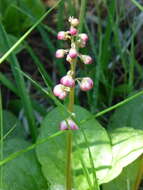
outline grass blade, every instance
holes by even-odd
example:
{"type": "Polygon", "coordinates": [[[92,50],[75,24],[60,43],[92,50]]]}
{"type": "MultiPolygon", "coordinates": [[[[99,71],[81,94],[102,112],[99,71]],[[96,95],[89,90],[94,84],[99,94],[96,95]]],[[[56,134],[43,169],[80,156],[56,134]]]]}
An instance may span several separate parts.
{"type": "Polygon", "coordinates": [[[7,87],[9,89],[16,94],[18,94],[18,92],[15,85],[8,79],[7,78],[5,75],[0,72],[0,79],[1,83],[7,87]]]}
{"type": "Polygon", "coordinates": [[[31,56],[34,61],[34,62],[38,68],[38,69],[40,73],[43,77],[44,82],[47,84],[47,85],[49,89],[51,85],[52,87],[52,81],[45,68],[44,67],[44,66],[40,61],[38,57],[37,57],[35,53],[29,45],[25,46],[27,47],[27,50],[28,52],[31,56]]]}
{"type": "MultiPolygon", "coordinates": [[[[0,145],[0,161],[3,160],[3,117],[2,106],[2,102],[1,89],[0,90],[0,140],[1,138],[0,145]]],[[[0,170],[0,188],[3,189],[3,168],[1,165],[0,170]]]]}
{"type": "Polygon", "coordinates": [[[137,6],[142,12],[143,10],[143,6],[139,4],[136,0],[131,0],[133,4],[137,6]]]}
{"type": "MultiPolygon", "coordinates": [[[[21,71],[19,63],[15,55],[13,53],[8,59],[9,62],[13,64],[10,65],[15,79],[18,91],[18,95],[19,94],[22,101],[22,102],[29,125],[29,129],[33,140],[37,140],[36,139],[38,133],[38,130],[35,124],[35,122],[33,110],[29,95],[28,94],[25,84],[23,76],[15,69],[15,67],[19,68],[21,71]]],[[[4,41],[5,47],[4,45],[5,50],[9,49],[10,45],[9,44],[9,39],[7,34],[2,24],[0,24],[0,33],[2,36],[4,41]]]]}
{"type": "Polygon", "coordinates": [[[19,46],[30,33],[40,24],[43,20],[53,9],[57,7],[57,5],[63,0],[60,0],[50,9],[41,17],[40,18],[26,33],[9,49],[0,59],[0,64],[5,60],[6,60],[9,55],[19,46]]]}
{"type": "Polygon", "coordinates": [[[23,149],[12,154],[6,158],[1,161],[0,162],[0,166],[1,166],[14,159],[21,155],[22,155],[22,154],[34,149],[35,147],[46,142],[51,139],[56,137],[64,133],[64,131],[60,131],[52,135],[47,137],[47,138],[42,139],[39,141],[38,141],[34,144],[33,144],[25,149],[23,149]]]}

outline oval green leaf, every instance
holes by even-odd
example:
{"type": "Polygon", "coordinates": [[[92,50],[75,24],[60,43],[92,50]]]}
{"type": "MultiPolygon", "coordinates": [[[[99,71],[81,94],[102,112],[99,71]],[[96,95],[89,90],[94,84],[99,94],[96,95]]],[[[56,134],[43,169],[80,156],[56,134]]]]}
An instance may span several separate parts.
{"type": "MultiPolygon", "coordinates": [[[[75,189],[80,190],[84,187],[85,190],[89,189],[89,184],[87,179],[83,171],[83,165],[81,162],[81,157],[84,163],[84,167],[89,170],[88,171],[91,183],[93,184],[94,177],[93,174],[95,172],[94,167],[96,168],[96,172],[99,184],[103,181],[109,171],[111,164],[112,160],[112,156],[110,140],[107,134],[105,129],[93,118],[80,125],[80,130],[76,131],[73,131],[73,164],[74,186],[75,189]],[[90,151],[92,156],[92,159],[89,155],[88,147],[90,147],[90,151]],[[82,132],[86,135],[87,142],[86,142],[82,132]],[[91,165],[91,158],[95,166],[91,165]]],[[[50,182],[52,190],[58,186],[64,189],[65,185],[66,161],[66,135],[67,131],[61,135],[52,139],[46,143],[38,146],[36,151],[37,153],[38,159],[42,166],[42,170],[44,175],[48,182],[50,182]]],[[[67,113],[63,112],[59,107],[51,111],[45,118],[42,124],[41,131],[40,135],[38,139],[39,140],[55,133],[59,130],[59,126],[60,122],[68,117],[67,113]]],[[[75,105],[75,111],[77,121],[79,122],[87,118],[91,117],[91,114],[85,109],[75,105]]]]}

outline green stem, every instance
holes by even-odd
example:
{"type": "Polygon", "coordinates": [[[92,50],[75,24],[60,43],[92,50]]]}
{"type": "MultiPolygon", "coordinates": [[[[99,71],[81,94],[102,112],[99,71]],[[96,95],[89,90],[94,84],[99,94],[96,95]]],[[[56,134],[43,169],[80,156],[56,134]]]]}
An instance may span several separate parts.
{"type": "Polygon", "coordinates": [[[66,173],[67,171],[66,176],[66,190],[71,190],[72,188],[72,132],[73,131],[69,130],[67,132],[67,168],[66,173]]]}
{"type": "MultiPolygon", "coordinates": [[[[67,160],[66,175],[66,190],[72,190],[72,143],[73,135],[71,130],[68,130],[67,133],[67,160]]],[[[70,89],[69,100],[68,111],[73,112],[74,100],[74,87],[70,89]]],[[[73,78],[75,78],[75,64],[72,63],[71,66],[71,70],[73,73],[73,78]]]]}

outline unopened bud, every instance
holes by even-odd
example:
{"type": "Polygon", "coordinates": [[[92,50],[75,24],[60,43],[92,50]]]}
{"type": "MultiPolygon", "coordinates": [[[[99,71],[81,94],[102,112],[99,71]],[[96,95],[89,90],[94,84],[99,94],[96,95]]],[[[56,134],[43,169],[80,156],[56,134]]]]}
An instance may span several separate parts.
{"type": "Polygon", "coordinates": [[[65,120],[61,122],[60,125],[60,130],[64,131],[62,130],[68,130],[68,127],[66,121],[65,120]]]}
{"type": "Polygon", "coordinates": [[[79,25],[79,19],[73,17],[69,17],[69,21],[71,25],[75,27],[79,25]]]}
{"type": "Polygon", "coordinates": [[[58,49],[56,52],[55,56],[57,57],[55,58],[63,58],[65,54],[65,50],[63,49],[58,49]]]}
{"type": "Polygon", "coordinates": [[[53,92],[55,96],[59,96],[63,91],[63,85],[59,84],[55,86],[53,90],[53,92]]]}
{"type": "Polygon", "coordinates": [[[60,81],[61,84],[67,87],[74,87],[75,83],[74,79],[69,75],[65,75],[67,76],[62,77],[60,81]]]}
{"type": "Polygon", "coordinates": [[[77,34],[77,29],[73,27],[71,27],[69,31],[69,33],[73,36],[77,34]]]}
{"type": "Polygon", "coordinates": [[[80,57],[84,63],[85,64],[92,64],[93,61],[91,57],[87,55],[81,55],[80,57]]]}
{"type": "Polygon", "coordinates": [[[78,54],[76,50],[77,49],[71,48],[68,55],[73,59],[77,57],[78,54]]]}
{"type": "Polygon", "coordinates": [[[62,100],[65,99],[66,95],[67,97],[67,93],[68,92],[64,91],[57,97],[62,100]]]}
{"type": "Polygon", "coordinates": [[[78,127],[73,120],[69,119],[65,120],[60,123],[60,130],[67,130],[71,129],[72,130],[78,130],[79,128],[78,127]]]}
{"type": "Polygon", "coordinates": [[[66,40],[66,37],[67,35],[65,31],[60,31],[59,33],[58,31],[57,38],[59,40],[66,40]]]}
{"type": "Polygon", "coordinates": [[[53,90],[54,95],[58,97],[60,98],[58,99],[63,99],[67,96],[67,92],[64,90],[64,86],[61,84],[59,84],[55,86],[53,90]]]}
{"type": "Polygon", "coordinates": [[[79,34],[79,37],[85,42],[89,41],[88,40],[88,35],[84,33],[80,33],[82,34],[79,34]]]}
{"type": "Polygon", "coordinates": [[[93,82],[91,78],[87,77],[83,78],[80,84],[80,89],[83,91],[87,91],[93,88],[93,82]]]}

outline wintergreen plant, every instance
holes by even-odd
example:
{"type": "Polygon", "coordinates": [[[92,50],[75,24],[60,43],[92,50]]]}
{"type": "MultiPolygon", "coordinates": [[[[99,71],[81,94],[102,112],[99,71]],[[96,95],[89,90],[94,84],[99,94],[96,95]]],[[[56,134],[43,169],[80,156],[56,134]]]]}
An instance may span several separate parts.
{"type": "MultiPolygon", "coordinates": [[[[83,48],[85,47],[88,40],[88,35],[84,33],[79,33],[77,28],[79,24],[79,20],[78,19],[71,16],[70,16],[68,20],[69,24],[70,22],[70,27],[68,31],[62,31],[58,32],[57,37],[58,40],[62,40],[66,41],[66,40],[70,41],[70,48],[68,49],[58,49],[55,54],[56,58],[62,58],[66,55],[66,60],[70,66],[70,70],[68,71],[66,75],[61,78],[60,83],[55,86],[53,90],[54,95],[58,97],[60,99],[65,99],[68,94],[69,96],[69,102],[68,109],[70,112],[74,112],[73,105],[74,107],[74,93],[76,82],[77,82],[80,87],[81,91],[87,91],[93,88],[93,82],[91,78],[89,77],[80,78],[76,78],[76,68],[78,60],[78,57],[84,64],[89,65],[87,64],[92,64],[92,58],[88,55],[83,55],[79,53],[79,48],[83,48]]],[[[66,188],[67,190],[71,190],[72,188],[72,176],[71,172],[72,168],[72,162],[71,158],[72,150],[72,134],[71,130],[78,130],[79,128],[76,124],[71,118],[67,118],[66,120],[61,121],[60,126],[60,130],[69,130],[69,133],[67,133],[67,140],[68,138],[67,145],[67,175],[66,188]]]]}
{"type": "MultiPolygon", "coordinates": [[[[0,73],[0,80],[10,87],[18,97],[20,96],[25,107],[28,106],[29,112],[27,110],[29,120],[33,121],[30,116],[32,113],[29,108],[29,100],[22,98],[27,96],[26,88],[22,88],[23,84],[21,78],[23,74],[38,90],[54,101],[57,107],[47,113],[46,108],[43,115],[44,119],[36,135],[33,135],[31,128],[31,136],[36,139],[36,143],[32,144],[27,140],[21,138],[25,136],[21,133],[22,126],[16,128],[20,124],[17,118],[11,114],[2,110],[2,106],[0,104],[0,112],[1,138],[7,141],[1,144],[1,160],[0,164],[1,168],[0,174],[0,189],[10,190],[13,189],[18,190],[22,188],[24,190],[34,189],[39,190],[65,190],[65,180],[67,189],[80,190],[99,190],[101,184],[103,190],[121,190],[137,190],[142,179],[143,169],[142,165],[143,159],[141,155],[143,152],[142,112],[143,114],[142,98],[143,90],[110,107],[114,94],[118,87],[114,88],[114,80],[108,80],[109,62],[115,58],[111,52],[112,48],[118,48],[119,58],[123,64],[124,60],[123,52],[128,52],[132,61],[130,69],[130,75],[129,86],[133,85],[133,73],[134,42],[130,43],[139,30],[139,27],[134,31],[129,40],[122,50],[118,38],[118,32],[120,23],[120,19],[116,19],[115,1],[112,1],[107,4],[109,15],[105,20],[106,26],[99,21],[99,36],[96,44],[94,41],[94,36],[96,29],[90,32],[90,25],[85,24],[84,28],[87,32],[88,36],[84,33],[80,33],[77,27],[84,21],[84,14],[80,13],[80,21],[72,17],[69,21],[71,26],[68,31],[62,31],[58,33],[58,39],[71,42],[70,49],[61,49],[60,45],[55,55],[59,59],[66,56],[67,66],[71,67],[64,76],[65,71],[64,64],[56,65],[58,69],[62,66],[60,73],[63,77],[61,78],[59,83],[53,90],[55,97],[54,97],[50,87],[52,84],[52,80],[49,81],[49,77],[40,60],[30,46],[26,45],[26,48],[37,66],[48,88],[43,87],[22,71],[17,65],[17,60],[13,51],[33,30],[45,17],[49,11],[42,16],[12,47],[8,41],[9,37],[5,31],[4,27],[1,25],[0,29],[3,43],[2,47],[6,47],[5,52],[0,61],[1,64],[11,53],[9,60],[12,64],[17,84],[17,87],[0,73]],[[92,53],[96,58],[96,68],[92,64],[89,76],[94,76],[96,70],[96,74],[94,78],[94,88],[93,93],[89,91],[87,100],[91,110],[95,112],[98,108],[102,109],[102,107],[97,107],[97,102],[107,106],[102,98],[104,95],[98,90],[101,86],[98,82],[103,82],[103,87],[105,84],[108,91],[105,98],[109,101],[108,108],[93,115],[83,108],[76,105],[73,106],[75,97],[74,92],[75,87],[77,84],[82,91],[86,91],[93,87],[92,79],[87,76],[83,78],[77,78],[76,71],[79,59],[85,64],[90,64],[93,62],[91,57],[87,55],[80,55],[79,48],[84,48],[89,38],[92,53]],[[111,117],[106,130],[99,123],[95,118],[102,116],[115,109],[115,113],[110,115],[111,117]],[[62,100],[66,98],[65,104],[69,100],[68,108],[57,99],[56,97],[62,100]],[[5,139],[6,136],[12,131],[11,126],[17,129],[5,139]],[[71,38],[76,45],[76,49],[72,44],[71,38]],[[36,148],[36,156],[34,151],[29,151],[36,148]],[[127,47],[131,45],[131,51],[127,47]],[[99,100],[93,95],[99,96],[99,100]],[[15,167],[17,175],[14,175],[15,167]],[[111,39],[113,39],[110,46],[109,45],[111,39]],[[74,74],[71,70],[75,68],[74,74]],[[5,129],[8,130],[5,136],[5,129]],[[16,90],[23,89],[21,92],[16,90]],[[17,177],[23,180],[17,180],[17,177]]],[[[49,36],[43,29],[45,26],[41,25],[40,29],[43,39],[47,44],[49,52],[53,55],[55,51],[49,36]]],[[[61,25],[64,21],[60,14],[64,14],[63,8],[64,0],[58,15],[57,25],[61,25]]],[[[30,98],[35,113],[36,110],[35,105],[32,98],[30,98]]],[[[30,122],[35,128],[37,131],[37,126],[32,122],[30,122]]],[[[110,72],[112,78],[116,73],[110,72]]],[[[138,8],[143,9],[138,3],[138,8]]],[[[72,10],[69,2],[69,10],[72,10]]],[[[128,77],[128,71],[124,73],[128,77]]],[[[135,0],[131,1],[137,4],[135,0]]],[[[81,32],[82,31],[81,26],[79,26],[81,32]]],[[[81,75],[84,76],[81,70],[81,75]]],[[[83,4],[84,0],[80,2],[83,4]]],[[[128,89],[127,86],[123,87],[128,89]]]]}

